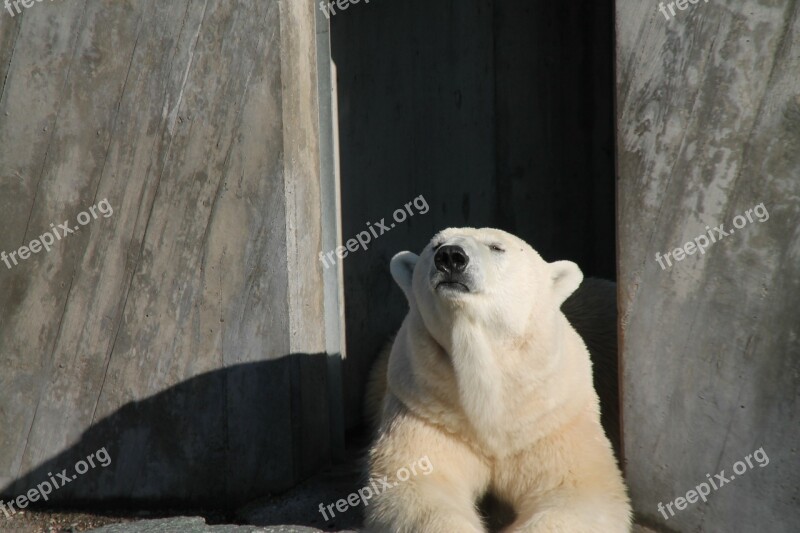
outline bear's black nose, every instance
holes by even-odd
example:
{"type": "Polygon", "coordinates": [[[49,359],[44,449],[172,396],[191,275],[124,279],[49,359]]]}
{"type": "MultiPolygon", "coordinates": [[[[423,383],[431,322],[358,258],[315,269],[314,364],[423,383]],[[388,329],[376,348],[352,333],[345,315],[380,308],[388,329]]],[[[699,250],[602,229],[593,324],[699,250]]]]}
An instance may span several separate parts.
{"type": "Polygon", "coordinates": [[[469,257],[461,246],[454,245],[446,245],[441,247],[435,252],[434,261],[437,270],[448,274],[455,273],[462,273],[465,269],[469,262],[469,257]]]}

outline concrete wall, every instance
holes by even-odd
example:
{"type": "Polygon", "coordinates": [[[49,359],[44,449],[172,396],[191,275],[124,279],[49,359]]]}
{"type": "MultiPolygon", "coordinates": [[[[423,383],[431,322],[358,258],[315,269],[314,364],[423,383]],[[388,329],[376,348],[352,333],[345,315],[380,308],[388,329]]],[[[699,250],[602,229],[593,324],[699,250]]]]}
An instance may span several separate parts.
{"type": "Polygon", "coordinates": [[[112,467],[88,473],[56,493],[60,499],[126,498],[234,502],[290,486],[329,460],[331,434],[325,317],[324,280],[317,256],[323,245],[321,185],[320,124],[329,105],[318,106],[317,59],[317,15],[314,4],[286,0],[200,1],[93,0],[86,2],[38,3],[17,16],[0,15],[0,250],[9,253],[66,220],[75,227],[77,215],[105,198],[114,210],[10,269],[0,263],[0,488],[3,495],[17,495],[103,446],[111,453],[112,467]]]}
{"type": "Polygon", "coordinates": [[[422,194],[431,211],[411,217],[360,251],[344,258],[347,353],[345,364],[345,413],[349,427],[359,424],[363,379],[378,349],[398,326],[406,310],[405,299],[389,277],[389,259],[400,250],[420,250],[436,232],[450,226],[493,226],[512,231],[526,239],[549,260],[573,259],[589,274],[614,278],[614,193],[612,87],[611,2],[531,2],[527,0],[406,0],[359,3],[332,16],[332,51],[337,70],[341,159],[343,239],[347,240],[382,218],[391,223],[393,211],[422,194]]]}
{"type": "Polygon", "coordinates": [[[800,456],[800,321],[797,314],[800,297],[800,9],[797,2],[701,2],[667,20],[654,3],[622,0],[617,4],[617,92],[618,110],[620,299],[623,337],[623,417],[626,472],[638,514],[664,530],[718,532],[745,531],[794,532],[800,530],[800,456]],[[723,477],[732,480],[708,497],[681,510],[671,502],[689,491],[724,470],[723,477]],[[710,231],[716,240],[720,223],[726,235],[701,254],[689,247],[693,254],[678,262],[655,259],[710,231]],[[762,447],[770,464],[760,467],[752,453],[762,447]],[[672,504],[665,517],[657,507],[672,504]]]}

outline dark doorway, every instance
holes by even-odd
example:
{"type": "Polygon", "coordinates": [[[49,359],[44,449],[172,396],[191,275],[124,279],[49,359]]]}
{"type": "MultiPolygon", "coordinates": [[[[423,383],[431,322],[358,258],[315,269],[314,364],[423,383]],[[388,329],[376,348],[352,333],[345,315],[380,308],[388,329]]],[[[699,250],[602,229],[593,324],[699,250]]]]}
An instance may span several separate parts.
{"type": "Polygon", "coordinates": [[[613,2],[533,2],[529,0],[377,0],[353,4],[331,16],[332,52],[337,72],[343,235],[345,241],[385,218],[388,225],[394,212],[421,195],[430,209],[424,215],[418,210],[407,219],[344,260],[347,356],[344,368],[345,415],[348,428],[359,426],[364,377],[376,352],[399,325],[406,310],[406,301],[389,276],[389,261],[398,250],[419,251],[436,232],[450,226],[497,227],[515,233],[529,242],[546,260],[569,259],[578,263],[586,275],[615,278],[613,70],[613,2]]]}

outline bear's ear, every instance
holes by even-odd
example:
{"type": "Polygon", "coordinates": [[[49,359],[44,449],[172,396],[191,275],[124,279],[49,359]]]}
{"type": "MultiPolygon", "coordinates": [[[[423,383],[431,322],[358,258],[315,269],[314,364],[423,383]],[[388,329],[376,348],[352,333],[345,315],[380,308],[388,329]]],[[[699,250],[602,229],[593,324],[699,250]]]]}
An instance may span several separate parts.
{"type": "Polygon", "coordinates": [[[583,275],[580,269],[575,263],[568,261],[558,261],[549,264],[553,286],[553,291],[559,305],[565,301],[580,285],[583,279],[583,275]]]}
{"type": "Polygon", "coordinates": [[[412,298],[412,282],[414,269],[418,260],[418,256],[411,252],[405,251],[397,254],[392,258],[390,265],[390,270],[393,278],[403,291],[410,302],[412,298]]]}

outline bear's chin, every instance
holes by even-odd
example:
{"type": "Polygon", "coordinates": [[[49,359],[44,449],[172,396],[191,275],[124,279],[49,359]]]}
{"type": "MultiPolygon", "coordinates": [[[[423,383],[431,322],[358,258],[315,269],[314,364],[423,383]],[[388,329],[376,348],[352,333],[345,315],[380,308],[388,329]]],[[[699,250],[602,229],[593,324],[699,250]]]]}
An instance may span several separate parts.
{"type": "Polygon", "coordinates": [[[471,292],[470,288],[465,284],[460,282],[454,281],[442,281],[437,284],[435,289],[437,293],[445,295],[452,293],[461,294],[467,294],[471,292]]]}

